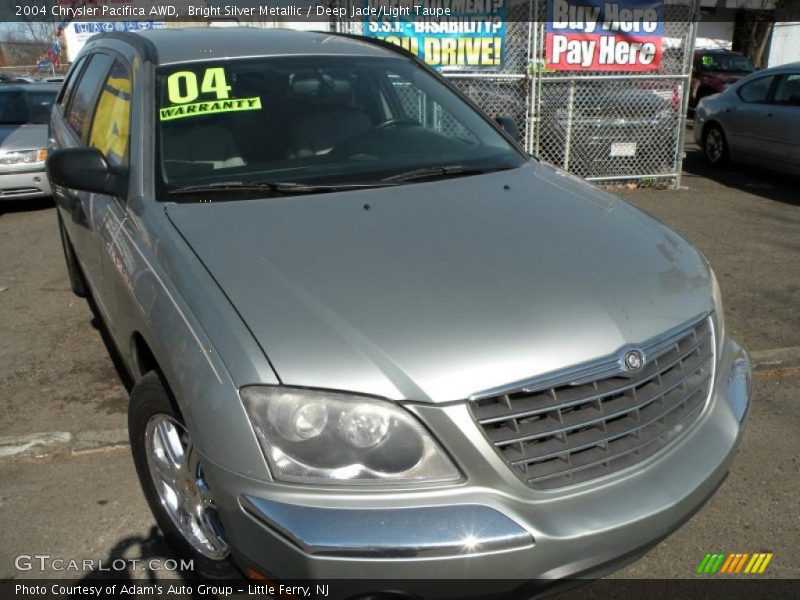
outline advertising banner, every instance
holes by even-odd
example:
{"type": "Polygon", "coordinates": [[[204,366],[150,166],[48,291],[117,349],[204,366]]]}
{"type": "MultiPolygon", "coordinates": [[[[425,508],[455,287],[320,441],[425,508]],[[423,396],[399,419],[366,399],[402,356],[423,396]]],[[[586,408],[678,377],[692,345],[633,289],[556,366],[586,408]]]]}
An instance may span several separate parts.
{"type": "Polygon", "coordinates": [[[546,29],[546,48],[547,66],[550,70],[561,71],[589,70],[594,71],[647,71],[659,69],[663,49],[663,34],[664,0],[549,0],[546,29]]]}
{"type": "Polygon", "coordinates": [[[468,2],[452,3],[439,0],[416,0],[412,2],[387,2],[383,0],[366,0],[362,8],[364,19],[364,34],[396,44],[413,53],[434,68],[465,70],[498,70],[502,68],[505,54],[507,13],[506,0],[487,0],[483,2],[468,2]]]}

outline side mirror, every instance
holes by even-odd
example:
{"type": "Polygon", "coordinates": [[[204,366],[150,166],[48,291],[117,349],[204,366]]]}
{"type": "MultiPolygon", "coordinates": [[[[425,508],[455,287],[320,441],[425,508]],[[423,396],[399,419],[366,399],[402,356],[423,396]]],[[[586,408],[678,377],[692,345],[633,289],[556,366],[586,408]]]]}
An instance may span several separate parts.
{"type": "Polygon", "coordinates": [[[511,137],[515,140],[519,142],[519,130],[515,120],[509,116],[505,116],[501,115],[495,117],[495,122],[511,137]]]}
{"type": "Polygon", "coordinates": [[[124,196],[127,190],[127,180],[124,172],[109,166],[103,154],[97,148],[70,148],[56,150],[50,153],[46,160],[46,169],[51,182],[66,188],[90,192],[119,196],[124,196]]]}

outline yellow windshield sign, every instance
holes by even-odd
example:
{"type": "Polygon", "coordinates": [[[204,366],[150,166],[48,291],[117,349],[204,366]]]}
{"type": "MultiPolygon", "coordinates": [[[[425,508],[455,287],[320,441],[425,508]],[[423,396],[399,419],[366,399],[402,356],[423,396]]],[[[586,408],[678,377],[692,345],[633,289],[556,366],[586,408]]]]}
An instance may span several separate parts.
{"type": "Polygon", "coordinates": [[[164,121],[209,114],[240,111],[254,110],[258,110],[262,109],[260,97],[256,96],[257,97],[196,102],[166,107],[160,109],[160,120],[164,121]]]}
{"type": "Polygon", "coordinates": [[[159,109],[160,120],[164,121],[211,114],[262,109],[260,96],[245,98],[231,98],[230,93],[233,87],[228,84],[225,69],[221,67],[210,67],[205,69],[200,77],[195,72],[187,70],[177,71],[169,75],[167,79],[167,95],[170,105],[159,109]],[[202,94],[215,96],[216,100],[197,101],[202,94]]]}

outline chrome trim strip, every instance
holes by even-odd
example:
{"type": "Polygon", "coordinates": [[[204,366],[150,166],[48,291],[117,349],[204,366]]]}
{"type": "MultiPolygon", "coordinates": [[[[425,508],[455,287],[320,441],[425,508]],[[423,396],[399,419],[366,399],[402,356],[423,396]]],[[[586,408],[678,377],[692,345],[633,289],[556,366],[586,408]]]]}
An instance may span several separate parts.
{"type": "Polygon", "coordinates": [[[382,558],[409,558],[455,556],[471,556],[492,552],[529,547],[534,544],[533,536],[519,524],[493,508],[481,505],[456,505],[387,509],[363,509],[325,508],[293,505],[241,494],[239,503],[244,512],[282,536],[308,554],[327,556],[382,558]]]}
{"type": "Polygon", "coordinates": [[[689,330],[708,317],[712,313],[705,313],[690,320],[640,344],[626,344],[613,353],[592,361],[569,367],[527,379],[514,382],[472,394],[467,400],[475,401],[490,397],[519,392],[532,393],[541,390],[568,384],[578,384],[623,374],[627,376],[627,371],[621,366],[621,361],[627,351],[638,348],[643,354],[643,362],[648,362],[662,354],[674,343],[685,335],[689,330]]]}

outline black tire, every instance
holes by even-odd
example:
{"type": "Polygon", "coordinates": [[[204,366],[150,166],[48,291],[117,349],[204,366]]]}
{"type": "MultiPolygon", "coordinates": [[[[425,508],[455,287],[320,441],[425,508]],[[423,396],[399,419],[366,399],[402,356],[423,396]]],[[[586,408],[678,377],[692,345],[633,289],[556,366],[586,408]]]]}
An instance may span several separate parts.
{"type": "Polygon", "coordinates": [[[707,125],[703,135],[703,150],[705,158],[708,164],[712,166],[719,167],[726,165],[729,160],[729,154],[727,142],[725,135],[721,127],[714,123],[707,125]]]}
{"type": "Polygon", "coordinates": [[[82,298],[87,297],[87,287],[71,243],[67,236],[62,217],[57,209],[58,224],[61,241],[71,288],[74,294],[82,298]]]}
{"type": "Polygon", "coordinates": [[[157,373],[152,371],[141,378],[135,385],[131,393],[128,420],[130,445],[135,466],[143,491],[155,520],[170,546],[179,557],[193,561],[194,569],[188,576],[200,575],[209,578],[243,578],[229,554],[221,559],[211,559],[194,548],[174,523],[172,518],[163,505],[151,473],[146,446],[148,424],[153,417],[166,416],[183,425],[183,419],[157,373]]]}

